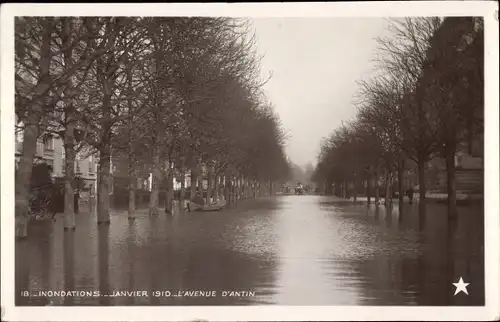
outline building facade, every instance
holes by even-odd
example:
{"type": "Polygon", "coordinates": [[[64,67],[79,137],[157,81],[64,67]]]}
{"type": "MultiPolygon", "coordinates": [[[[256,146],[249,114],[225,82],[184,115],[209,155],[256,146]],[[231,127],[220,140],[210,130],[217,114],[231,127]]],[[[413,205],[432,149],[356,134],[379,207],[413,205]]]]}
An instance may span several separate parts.
{"type": "MultiPolygon", "coordinates": [[[[42,162],[48,164],[52,170],[52,178],[54,182],[58,178],[64,178],[65,174],[65,152],[62,138],[55,135],[46,135],[38,140],[34,162],[42,162]]],[[[84,187],[80,193],[80,197],[85,199],[96,195],[97,183],[97,168],[98,160],[94,155],[87,156],[87,151],[81,151],[77,153],[74,164],[74,170],[75,176],[83,179],[84,187]]],[[[16,134],[15,150],[16,168],[17,169],[22,150],[23,138],[23,131],[17,131],[16,134]]]]}

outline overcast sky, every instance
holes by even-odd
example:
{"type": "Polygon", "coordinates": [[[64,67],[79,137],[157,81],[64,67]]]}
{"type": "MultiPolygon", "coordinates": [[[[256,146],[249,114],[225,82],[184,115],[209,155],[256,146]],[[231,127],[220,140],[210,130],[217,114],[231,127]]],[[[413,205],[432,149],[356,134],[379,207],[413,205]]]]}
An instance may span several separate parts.
{"type": "Polygon", "coordinates": [[[273,76],[264,88],[267,96],[273,103],[289,136],[286,152],[293,162],[304,167],[309,161],[315,165],[321,139],[329,134],[344,121],[354,116],[356,111],[352,103],[356,88],[356,81],[362,79],[375,68],[372,59],[376,46],[375,37],[388,34],[386,20],[382,18],[261,18],[252,20],[256,34],[259,53],[265,55],[262,62],[263,73],[267,75],[272,70],[273,76]]]}

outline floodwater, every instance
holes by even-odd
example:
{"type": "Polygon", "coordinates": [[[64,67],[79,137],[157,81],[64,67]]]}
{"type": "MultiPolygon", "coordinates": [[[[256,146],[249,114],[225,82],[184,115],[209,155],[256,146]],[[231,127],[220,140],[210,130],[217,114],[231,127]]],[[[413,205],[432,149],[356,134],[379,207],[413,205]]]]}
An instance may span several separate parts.
{"type": "Polygon", "coordinates": [[[16,305],[257,305],[484,305],[484,219],[482,206],[459,207],[459,215],[455,224],[448,224],[445,205],[428,204],[424,222],[418,218],[418,206],[405,204],[402,217],[397,205],[389,212],[383,207],[356,205],[336,197],[313,196],[279,196],[245,200],[236,207],[219,212],[189,213],[151,218],[145,213],[139,213],[134,221],[128,221],[126,214],[112,214],[110,225],[97,225],[95,214],[84,213],[78,214],[76,231],[64,231],[60,217],[56,222],[31,227],[28,239],[16,242],[16,305]],[[466,283],[469,295],[462,293],[454,296],[455,284],[461,276],[466,283]],[[61,292],[78,291],[69,296],[61,292]]]}

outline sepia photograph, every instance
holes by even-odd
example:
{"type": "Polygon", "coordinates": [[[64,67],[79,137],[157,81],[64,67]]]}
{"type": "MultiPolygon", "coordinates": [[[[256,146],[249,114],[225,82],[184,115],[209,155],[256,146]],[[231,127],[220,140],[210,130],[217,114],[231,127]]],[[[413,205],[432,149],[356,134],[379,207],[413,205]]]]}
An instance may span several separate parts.
{"type": "MultiPolygon", "coordinates": [[[[419,309],[427,308],[434,319],[464,318],[493,320],[500,315],[498,304],[498,232],[498,78],[498,3],[484,1],[427,3],[429,14],[414,6],[419,1],[410,1],[405,9],[404,3],[386,4],[330,4],[307,4],[295,6],[294,14],[286,15],[284,4],[253,4],[139,5],[70,5],[2,6],[2,66],[2,317],[14,322],[41,319],[23,312],[48,312],[72,306],[84,315],[94,307],[119,308],[106,315],[109,320],[127,318],[128,309],[158,307],[162,313],[151,317],[143,311],[141,319],[164,319],[172,309],[196,310],[192,318],[173,313],[168,319],[214,319],[204,310],[261,309],[261,317],[234,312],[219,320],[265,319],[263,309],[285,307],[281,320],[298,318],[290,313],[303,307],[324,312],[322,319],[339,319],[338,312],[349,310],[344,319],[361,319],[359,308],[418,309],[403,316],[419,320],[419,309]],[[461,309],[464,313],[444,314],[448,308],[461,309]],[[452,13],[446,15],[446,7],[458,5],[452,13]]],[[[54,311],[60,320],[77,319],[70,311],[54,311]]]]}

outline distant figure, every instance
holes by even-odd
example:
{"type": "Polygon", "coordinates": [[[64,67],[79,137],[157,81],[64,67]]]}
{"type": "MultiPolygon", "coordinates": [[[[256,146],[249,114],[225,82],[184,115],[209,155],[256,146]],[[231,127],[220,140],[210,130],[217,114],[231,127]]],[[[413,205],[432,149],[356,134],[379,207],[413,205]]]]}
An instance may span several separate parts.
{"type": "Polygon", "coordinates": [[[413,196],[414,192],[413,187],[411,187],[407,189],[407,195],[409,199],[409,204],[411,205],[413,200],[413,196]]]}

